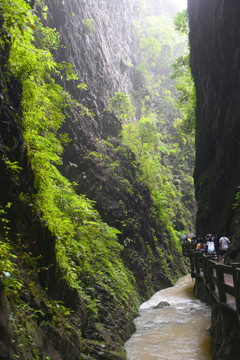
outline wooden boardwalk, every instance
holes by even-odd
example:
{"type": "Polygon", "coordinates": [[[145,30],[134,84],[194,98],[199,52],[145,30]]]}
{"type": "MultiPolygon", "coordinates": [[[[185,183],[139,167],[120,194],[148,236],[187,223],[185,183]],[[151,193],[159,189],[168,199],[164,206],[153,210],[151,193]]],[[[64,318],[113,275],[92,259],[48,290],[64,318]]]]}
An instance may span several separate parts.
{"type": "Polygon", "coordinates": [[[215,300],[223,305],[236,312],[240,315],[240,263],[235,263],[230,265],[226,265],[221,262],[216,261],[212,256],[194,252],[190,253],[191,267],[191,276],[194,278],[198,278],[202,280],[208,291],[215,300]]]}

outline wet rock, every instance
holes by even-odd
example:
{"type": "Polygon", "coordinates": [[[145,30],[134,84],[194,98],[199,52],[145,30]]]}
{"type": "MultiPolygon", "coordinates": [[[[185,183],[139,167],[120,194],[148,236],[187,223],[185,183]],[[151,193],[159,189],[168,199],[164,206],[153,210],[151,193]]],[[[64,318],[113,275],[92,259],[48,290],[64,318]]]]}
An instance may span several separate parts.
{"type": "Polygon", "coordinates": [[[166,307],[171,305],[167,302],[165,301],[160,301],[158,304],[153,307],[153,309],[160,309],[166,307]]]}
{"type": "Polygon", "coordinates": [[[223,306],[219,304],[213,303],[212,319],[212,323],[211,327],[210,332],[212,336],[212,355],[213,360],[225,360],[227,359],[236,360],[240,359],[240,350],[239,346],[240,338],[240,325],[239,320],[237,314],[223,306]]]}

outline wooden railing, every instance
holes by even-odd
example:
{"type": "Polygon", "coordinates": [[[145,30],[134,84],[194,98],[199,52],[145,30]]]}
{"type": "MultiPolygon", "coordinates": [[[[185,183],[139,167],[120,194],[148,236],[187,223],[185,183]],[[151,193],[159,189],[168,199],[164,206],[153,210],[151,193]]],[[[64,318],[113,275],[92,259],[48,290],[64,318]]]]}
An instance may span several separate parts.
{"type": "Polygon", "coordinates": [[[190,256],[191,266],[191,276],[194,278],[200,278],[203,282],[208,291],[216,301],[234,310],[240,315],[240,263],[234,263],[230,265],[225,265],[214,260],[213,261],[213,256],[195,252],[191,252],[190,256]]]}

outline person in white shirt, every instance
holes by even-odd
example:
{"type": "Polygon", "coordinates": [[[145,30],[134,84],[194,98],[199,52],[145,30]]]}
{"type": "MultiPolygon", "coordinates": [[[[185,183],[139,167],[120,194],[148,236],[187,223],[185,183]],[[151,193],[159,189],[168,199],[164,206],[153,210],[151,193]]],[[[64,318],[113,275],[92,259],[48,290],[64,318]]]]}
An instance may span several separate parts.
{"type": "Polygon", "coordinates": [[[224,256],[226,252],[228,249],[230,242],[229,238],[224,234],[223,235],[219,240],[219,253],[224,259],[224,256]]]}

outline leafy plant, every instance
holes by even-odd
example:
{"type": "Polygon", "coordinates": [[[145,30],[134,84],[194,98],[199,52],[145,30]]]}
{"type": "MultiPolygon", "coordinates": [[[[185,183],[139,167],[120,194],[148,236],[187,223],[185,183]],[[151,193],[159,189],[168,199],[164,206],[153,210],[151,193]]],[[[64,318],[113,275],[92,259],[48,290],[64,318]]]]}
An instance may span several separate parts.
{"type": "Polygon", "coordinates": [[[118,93],[115,93],[114,97],[110,98],[109,101],[107,110],[114,113],[119,118],[124,121],[128,121],[133,118],[135,114],[135,110],[131,102],[129,95],[127,95],[121,92],[116,92],[118,93]]]}
{"type": "Polygon", "coordinates": [[[83,19],[82,21],[85,26],[86,27],[89,34],[91,34],[91,33],[94,28],[95,24],[93,19],[83,19]]]}
{"type": "Polygon", "coordinates": [[[240,206],[240,186],[238,186],[237,191],[235,196],[235,200],[233,204],[233,209],[238,209],[240,206]]]}
{"type": "Polygon", "coordinates": [[[19,173],[22,171],[22,168],[17,161],[12,162],[9,160],[7,160],[7,158],[3,156],[3,158],[7,167],[8,171],[12,174],[13,178],[15,178],[16,181],[18,178],[19,173]]]}
{"type": "Polygon", "coordinates": [[[187,35],[189,31],[188,22],[188,15],[187,10],[183,10],[183,11],[177,14],[174,19],[175,30],[180,34],[185,36],[186,35],[187,35]]]}
{"type": "Polygon", "coordinates": [[[4,288],[6,294],[11,294],[14,298],[23,285],[15,261],[17,257],[14,253],[14,251],[9,238],[10,225],[10,221],[7,217],[7,213],[9,209],[12,205],[11,203],[7,203],[5,207],[0,206],[0,287],[4,288]]]}
{"type": "MultiPolygon", "coordinates": [[[[177,118],[175,123],[175,127],[179,134],[191,135],[195,135],[195,108],[196,100],[195,87],[191,72],[190,65],[190,60],[189,47],[187,47],[184,55],[179,57],[175,61],[172,65],[173,70],[172,78],[177,81],[176,88],[178,91],[178,95],[177,104],[180,111],[181,117],[177,118]]],[[[188,34],[188,18],[186,10],[185,9],[175,17],[175,28],[181,35],[186,37],[188,34]]]]}

